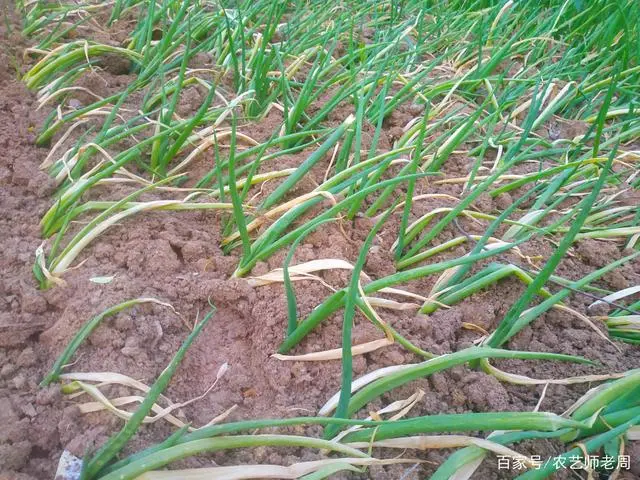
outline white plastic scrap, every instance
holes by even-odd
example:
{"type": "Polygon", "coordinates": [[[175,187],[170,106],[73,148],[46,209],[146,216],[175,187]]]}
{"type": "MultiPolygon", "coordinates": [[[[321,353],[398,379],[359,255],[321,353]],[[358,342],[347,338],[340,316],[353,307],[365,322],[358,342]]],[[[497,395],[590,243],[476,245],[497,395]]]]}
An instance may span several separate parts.
{"type": "Polygon", "coordinates": [[[60,458],[58,466],[54,480],[79,480],[82,467],[82,459],[75,456],[65,449],[60,458]]]}

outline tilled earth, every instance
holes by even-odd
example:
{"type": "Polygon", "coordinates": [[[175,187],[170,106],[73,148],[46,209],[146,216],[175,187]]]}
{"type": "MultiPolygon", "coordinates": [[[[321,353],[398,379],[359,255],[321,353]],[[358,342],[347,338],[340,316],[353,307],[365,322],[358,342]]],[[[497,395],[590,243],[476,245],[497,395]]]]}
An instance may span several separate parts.
{"type": "MultiPolygon", "coordinates": [[[[221,215],[213,213],[151,213],[114,227],[94,242],[82,257],[82,265],[65,275],[66,285],[45,291],[38,290],[31,270],[35,250],[42,242],[37,222],[50,204],[53,184],[38,167],[49,151],[33,144],[44,113],[36,110],[35,96],[20,83],[24,44],[13,11],[3,2],[9,21],[0,26],[0,300],[0,479],[53,479],[60,453],[66,449],[79,456],[103,443],[123,422],[105,411],[81,415],[76,400],[65,399],[56,385],[42,389],[37,384],[78,329],[91,317],[120,301],[148,295],[172,304],[180,316],[158,305],[142,305],[104,321],[80,349],[68,371],[105,371],[125,374],[149,384],[162,371],[187,334],[189,325],[206,313],[210,300],[219,311],[191,348],[165,394],[176,403],[202,395],[213,382],[220,367],[227,361],[230,369],[211,393],[183,409],[184,418],[199,427],[237,404],[228,420],[313,415],[339,387],[340,361],[316,363],[284,362],[270,358],[283,338],[287,315],[285,294],[281,285],[252,288],[244,279],[229,279],[239,259],[220,250],[221,215]],[[98,276],[116,276],[110,284],[95,284],[89,279],[98,276]]],[[[597,367],[541,362],[509,361],[496,362],[504,370],[538,378],[557,378],[585,374],[620,372],[640,366],[640,349],[618,343],[620,352],[579,321],[554,310],[523,331],[508,346],[514,349],[583,355],[600,363],[597,367]]],[[[422,389],[426,394],[410,415],[494,411],[526,411],[535,408],[543,388],[506,385],[483,373],[460,367],[397,389],[374,402],[370,411],[422,389]]],[[[470,345],[480,334],[462,327],[465,321],[491,331],[524,288],[509,279],[450,308],[427,316],[385,311],[385,319],[416,345],[435,353],[455,351],[470,345]]],[[[330,225],[313,234],[298,248],[294,263],[322,258],[342,258],[354,263],[361,243],[372,224],[368,219],[357,219],[354,224],[330,225]]],[[[180,466],[251,463],[289,463],[320,458],[318,451],[262,449],[208,455],[182,462],[180,466]]],[[[624,254],[613,244],[588,240],[579,244],[557,272],[574,279],[624,254]]],[[[378,235],[364,270],[374,279],[395,271],[389,250],[398,226],[392,222],[378,235]]],[[[356,377],[383,366],[421,361],[399,347],[391,346],[353,359],[356,377]]],[[[339,314],[309,336],[293,353],[303,353],[339,347],[342,332],[339,314]]],[[[561,413],[590,387],[584,384],[571,386],[549,385],[541,410],[561,413]]],[[[300,311],[306,314],[331,293],[325,286],[314,282],[298,282],[296,286],[300,311]]],[[[166,437],[174,428],[163,421],[143,426],[124,453],[130,453],[166,437]]],[[[422,478],[435,468],[429,463],[409,472],[407,465],[370,468],[363,478],[422,478]]],[[[603,279],[602,285],[615,291],[640,282],[639,262],[614,271],[603,279]]],[[[552,442],[541,441],[518,446],[520,452],[545,456],[558,454],[560,446],[552,442]]],[[[361,316],[354,329],[355,344],[381,338],[381,334],[361,316]]],[[[515,472],[498,471],[492,458],[475,474],[477,479],[509,477],[515,472]]],[[[469,170],[468,159],[454,157],[445,167],[446,175],[461,176],[469,170]]],[[[547,256],[553,246],[539,241],[524,246],[524,254],[547,256]]],[[[254,276],[281,266],[284,251],[253,269],[254,276]]],[[[640,478],[640,451],[631,444],[632,469],[622,476],[640,478]]],[[[401,109],[388,121],[389,141],[406,120],[401,109]]],[[[348,280],[348,274],[331,272],[322,277],[328,284],[341,288],[348,280]]],[[[584,314],[592,299],[575,295],[568,304],[584,314]]],[[[485,199],[477,207],[490,212],[509,198],[485,199]]],[[[459,194],[456,186],[436,185],[428,193],[459,194]]],[[[438,464],[448,452],[413,453],[438,464]]],[[[439,206],[435,200],[416,205],[417,215],[439,206]]],[[[412,284],[414,291],[429,291],[433,278],[412,284]]],[[[120,386],[107,390],[111,397],[132,394],[120,386]]],[[[290,432],[313,434],[319,429],[299,427],[290,432]]],[[[300,157],[290,158],[293,167],[300,157]]],[[[464,225],[472,233],[474,225],[464,225]]]]}

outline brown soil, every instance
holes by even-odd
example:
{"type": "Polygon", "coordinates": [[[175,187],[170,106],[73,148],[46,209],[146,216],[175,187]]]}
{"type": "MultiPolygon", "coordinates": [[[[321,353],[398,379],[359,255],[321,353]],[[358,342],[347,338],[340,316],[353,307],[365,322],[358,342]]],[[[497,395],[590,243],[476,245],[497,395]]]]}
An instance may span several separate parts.
{"type": "MultiPolygon", "coordinates": [[[[231,366],[212,393],[183,409],[185,418],[198,427],[237,404],[228,420],[313,415],[339,387],[340,362],[307,363],[278,361],[270,358],[283,338],[287,315],[285,295],[281,284],[252,289],[245,280],[230,279],[238,258],[220,251],[221,215],[210,213],[152,213],[110,229],[85,251],[83,265],[64,276],[67,286],[38,291],[31,270],[35,251],[41,242],[38,221],[50,204],[51,182],[37,167],[48,152],[33,145],[43,114],[36,112],[34,96],[17,79],[23,45],[16,22],[8,32],[3,22],[0,26],[0,243],[3,252],[0,265],[0,479],[52,478],[61,452],[66,449],[79,456],[98,446],[123,424],[120,419],[103,412],[80,415],[76,400],[65,399],[55,386],[40,390],[38,382],[83,323],[96,314],[117,303],[135,297],[152,296],[172,304],[182,318],[159,306],[139,306],[105,321],[80,349],[71,371],[116,371],[150,384],[163,369],[189,331],[184,321],[191,323],[205,314],[210,300],[219,310],[189,351],[165,394],[175,402],[183,402],[206,392],[224,361],[231,366]],[[116,275],[110,284],[98,285],[90,277],[116,275]]],[[[519,334],[509,348],[583,355],[601,363],[596,367],[546,362],[500,361],[496,365],[511,372],[543,379],[590,373],[611,373],[640,367],[640,349],[619,343],[621,354],[581,322],[553,311],[519,334]]],[[[370,411],[423,389],[426,394],[411,415],[492,411],[530,411],[537,405],[542,388],[509,385],[483,373],[460,367],[387,393],[368,407],[370,411]]],[[[462,327],[464,321],[492,330],[524,288],[509,279],[449,309],[426,316],[384,310],[384,318],[412,342],[426,350],[441,354],[469,346],[480,334],[462,327]]],[[[343,258],[353,263],[372,222],[360,218],[353,224],[343,223],[346,239],[335,224],[309,236],[296,253],[294,263],[321,258],[343,258]]],[[[230,465],[241,463],[289,463],[320,458],[320,453],[293,449],[256,449],[205,456],[182,462],[180,466],[230,465]]],[[[622,254],[613,243],[583,241],[558,269],[558,274],[577,279],[600,265],[604,248],[608,261],[622,254]]],[[[389,249],[397,231],[397,222],[391,222],[377,237],[364,270],[374,278],[394,272],[389,249]]],[[[421,360],[394,345],[354,359],[355,376],[384,366],[421,360]]],[[[339,347],[341,335],[341,315],[337,315],[308,336],[294,354],[339,347]]],[[[550,386],[541,409],[561,413],[590,386],[550,386]]],[[[300,313],[307,314],[331,292],[314,281],[296,283],[300,313]]],[[[375,467],[357,478],[423,478],[435,469],[429,464],[410,471],[408,466],[375,467]]],[[[164,438],[175,429],[162,421],[142,428],[124,451],[128,454],[164,438]]],[[[604,280],[602,286],[616,290],[639,282],[640,263],[616,270],[604,280]]],[[[355,344],[377,339],[382,334],[361,317],[354,328],[355,344]]],[[[558,444],[542,441],[518,446],[524,454],[553,455],[560,452],[558,444]]],[[[412,116],[409,106],[389,119],[388,136],[391,142],[412,116]]],[[[452,157],[443,168],[448,177],[463,176],[471,168],[466,158],[452,157]]],[[[499,471],[489,459],[473,478],[499,478],[512,475],[499,471]]],[[[548,256],[553,246],[540,241],[523,246],[524,254],[548,256]]],[[[460,195],[460,187],[423,183],[424,192],[460,195]]],[[[282,265],[283,251],[253,269],[257,275],[282,265]]],[[[427,200],[416,205],[416,217],[438,206],[449,206],[446,200],[427,200]]],[[[484,198],[479,207],[488,212],[511,201],[504,196],[494,199],[484,198]]],[[[252,133],[262,141],[280,120],[276,112],[271,124],[259,125],[252,133]]],[[[347,273],[328,273],[323,279],[336,288],[348,281],[347,273]]],[[[568,304],[584,313],[591,300],[576,295],[568,304]]],[[[411,284],[408,288],[424,294],[435,280],[430,278],[411,284]]],[[[448,452],[414,453],[438,464],[448,452]]],[[[631,451],[634,462],[631,478],[640,478],[639,453],[631,451]]],[[[305,156],[301,154],[283,161],[282,166],[294,166],[305,156]]],[[[125,388],[111,388],[110,397],[132,394],[125,388]]],[[[300,427],[290,432],[314,434],[319,429],[300,427]]],[[[459,236],[459,232],[445,231],[440,241],[459,236]]],[[[464,250],[458,249],[438,258],[459,256],[464,250]]],[[[320,181],[327,164],[311,176],[320,181]]],[[[466,230],[474,234],[474,224],[460,221],[466,230]]]]}

